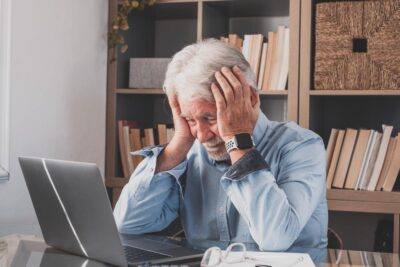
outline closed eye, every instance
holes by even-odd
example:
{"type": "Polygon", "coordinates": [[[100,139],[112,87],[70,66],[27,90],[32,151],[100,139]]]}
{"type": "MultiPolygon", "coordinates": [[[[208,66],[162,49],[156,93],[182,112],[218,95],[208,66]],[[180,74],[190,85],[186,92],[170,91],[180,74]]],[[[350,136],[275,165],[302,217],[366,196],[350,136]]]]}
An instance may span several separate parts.
{"type": "Polygon", "coordinates": [[[204,117],[203,120],[208,123],[213,124],[216,122],[216,118],[212,117],[204,117]]]}

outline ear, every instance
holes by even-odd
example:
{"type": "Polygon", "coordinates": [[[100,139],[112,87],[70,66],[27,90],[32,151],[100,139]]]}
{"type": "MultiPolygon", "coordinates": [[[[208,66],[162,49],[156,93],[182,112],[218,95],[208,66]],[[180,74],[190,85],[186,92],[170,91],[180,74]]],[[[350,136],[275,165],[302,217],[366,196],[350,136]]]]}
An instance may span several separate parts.
{"type": "Polygon", "coordinates": [[[258,95],[258,90],[256,90],[251,87],[251,103],[254,108],[257,104],[258,106],[260,102],[259,93],[258,95]]]}

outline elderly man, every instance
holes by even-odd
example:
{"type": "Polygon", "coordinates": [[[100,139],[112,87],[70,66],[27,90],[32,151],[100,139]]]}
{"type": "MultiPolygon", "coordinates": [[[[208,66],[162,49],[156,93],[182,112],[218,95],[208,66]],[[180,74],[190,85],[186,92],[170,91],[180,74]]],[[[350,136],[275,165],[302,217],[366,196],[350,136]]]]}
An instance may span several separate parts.
{"type": "Polygon", "coordinates": [[[170,143],[164,147],[146,148],[139,152],[146,157],[132,175],[130,181],[124,188],[113,212],[120,232],[138,234],[159,231],[165,228],[179,215],[187,238],[191,240],[211,240],[254,243],[262,250],[283,251],[293,246],[324,248],[327,244],[327,205],[325,191],[325,150],[321,138],[311,131],[301,128],[293,122],[271,122],[260,110],[260,102],[253,72],[241,52],[229,45],[210,39],[184,48],[174,56],[168,67],[164,86],[173,114],[175,133],[170,143]]]}

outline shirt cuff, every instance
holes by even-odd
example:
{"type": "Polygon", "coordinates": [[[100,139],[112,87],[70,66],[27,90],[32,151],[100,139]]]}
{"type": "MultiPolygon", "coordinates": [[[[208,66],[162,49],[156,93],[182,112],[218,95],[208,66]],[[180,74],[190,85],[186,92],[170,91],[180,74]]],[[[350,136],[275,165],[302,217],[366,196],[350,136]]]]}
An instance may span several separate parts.
{"type": "MultiPolygon", "coordinates": [[[[166,146],[166,144],[162,144],[164,145],[159,145],[150,147],[146,147],[136,151],[131,152],[132,155],[140,155],[146,157],[155,157],[157,158],[159,156],[166,146]]],[[[186,169],[187,161],[186,159],[173,168],[169,170],[158,173],[156,176],[160,176],[165,173],[167,173],[174,177],[179,183],[179,177],[181,177],[185,171],[186,169]]],[[[155,161],[153,171],[155,170],[156,159],[155,161]]]]}
{"type": "Polygon", "coordinates": [[[248,152],[233,165],[232,165],[224,175],[223,177],[232,180],[239,180],[249,174],[256,171],[264,169],[269,169],[269,167],[265,160],[261,155],[258,150],[255,149],[248,152]]]}
{"type": "Polygon", "coordinates": [[[141,150],[133,151],[129,153],[132,155],[138,155],[146,157],[151,156],[155,156],[157,157],[163,150],[166,146],[165,143],[164,145],[160,145],[149,147],[142,148],[141,150]]]}

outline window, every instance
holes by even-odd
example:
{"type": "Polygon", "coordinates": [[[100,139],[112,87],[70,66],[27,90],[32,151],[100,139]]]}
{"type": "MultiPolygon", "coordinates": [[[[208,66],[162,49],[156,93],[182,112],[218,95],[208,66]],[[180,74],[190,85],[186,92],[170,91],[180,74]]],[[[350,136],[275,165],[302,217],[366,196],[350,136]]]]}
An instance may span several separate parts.
{"type": "Polygon", "coordinates": [[[10,53],[11,45],[10,47],[11,37],[11,0],[0,0],[0,180],[8,180],[9,176],[9,131],[10,133],[9,125],[10,125],[9,121],[10,83],[10,53]]]}

